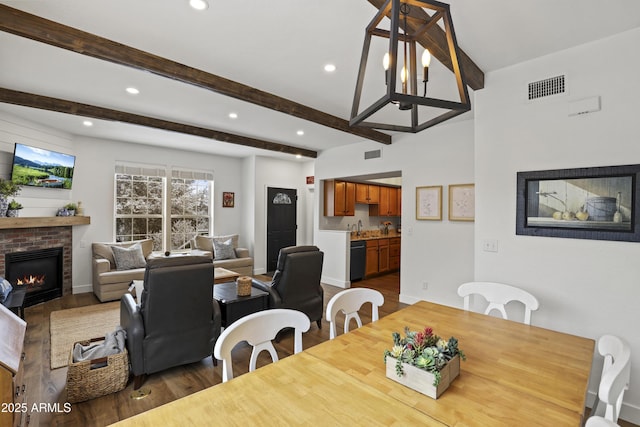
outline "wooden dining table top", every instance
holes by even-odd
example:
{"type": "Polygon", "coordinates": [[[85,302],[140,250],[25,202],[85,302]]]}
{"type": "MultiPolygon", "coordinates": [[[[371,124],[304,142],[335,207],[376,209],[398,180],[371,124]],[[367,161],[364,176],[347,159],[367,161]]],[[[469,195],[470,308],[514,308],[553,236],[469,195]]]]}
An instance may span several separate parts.
{"type": "Polygon", "coordinates": [[[459,425],[523,426],[528,425],[579,426],[583,421],[586,397],[595,344],[594,340],[424,301],[417,303],[334,339],[309,348],[306,352],[336,367],[362,382],[450,426],[459,425]],[[392,332],[404,333],[405,326],[416,332],[430,326],[442,338],[456,337],[467,359],[461,362],[460,375],[437,401],[386,378],[382,360],[385,349],[392,349],[392,332]]]}
{"type": "Polygon", "coordinates": [[[544,425],[553,426],[581,426],[583,421],[588,383],[595,344],[593,340],[422,301],[374,322],[244,375],[119,422],[117,426],[210,425],[213,419],[217,425],[341,425],[510,426],[544,425]],[[405,326],[412,330],[421,330],[428,326],[443,338],[456,337],[467,358],[461,365],[460,374],[438,399],[433,399],[385,377],[384,350],[392,348],[392,332],[404,333],[405,326]]]}

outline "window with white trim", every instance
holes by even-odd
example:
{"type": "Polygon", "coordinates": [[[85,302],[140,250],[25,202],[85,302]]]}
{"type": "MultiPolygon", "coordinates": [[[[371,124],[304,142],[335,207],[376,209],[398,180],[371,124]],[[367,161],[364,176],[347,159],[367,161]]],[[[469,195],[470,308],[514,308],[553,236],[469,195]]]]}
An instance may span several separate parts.
{"type": "Polygon", "coordinates": [[[212,173],[204,172],[164,168],[142,167],[117,164],[115,176],[115,241],[127,241],[152,238],[154,242],[154,250],[160,251],[171,250],[180,250],[188,248],[190,240],[197,235],[211,234],[213,207],[211,203],[213,188],[212,173]]]}

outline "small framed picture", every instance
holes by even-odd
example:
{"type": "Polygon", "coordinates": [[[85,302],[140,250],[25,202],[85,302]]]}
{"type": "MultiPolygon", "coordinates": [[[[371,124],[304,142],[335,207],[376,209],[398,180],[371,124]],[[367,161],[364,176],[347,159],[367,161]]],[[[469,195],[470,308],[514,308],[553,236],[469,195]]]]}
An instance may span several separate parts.
{"type": "Polygon", "coordinates": [[[416,219],[421,220],[442,220],[442,186],[424,186],[420,187],[416,187],[416,219]]]}
{"type": "Polygon", "coordinates": [[[475,199],[474,184],[458,184],[449,186],[449,201],[448,218],[452,221],[474,221],[475,215],[475,199]]]}
{"type": "Polygon", "coordinates": [[[222,195],[222,207],[229,207],[233,208],[234,206],[234,201],[235,193],[233,192],[223,192],[222,195]]]}

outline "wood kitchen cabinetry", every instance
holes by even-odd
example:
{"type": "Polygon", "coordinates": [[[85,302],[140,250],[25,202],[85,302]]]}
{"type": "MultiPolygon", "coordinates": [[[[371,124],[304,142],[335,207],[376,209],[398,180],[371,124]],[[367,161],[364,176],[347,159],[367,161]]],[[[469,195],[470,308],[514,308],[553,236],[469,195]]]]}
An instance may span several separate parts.
{"type": "Polygon", "coordinates": [[[377,185],[375,185],[356,183],[356,203],[369,204],[375,204],[379,203],[380,187],[377,185]]]}
{"type": "Polygon", "coordinates": [[[400,208],[401,194],[401,189],[396,187],[391,187],[379,186],[379,203],[374,205],[369,205],[369,216],[400,216],[401,212],[400,208]]]}
{"type": "Polygon", "coordinates": [[[377,238],[366,240],[366,259],[365,276],[369,277],[374,275],[387,273],[399,269],[400,263],[400,237],[393,237],[389,238],[377,238]]]}
{"type": "Polygon", "coordinates": [[[0,415],[0,426],[21,426],[26,424],[27,413],[26,388],[23,376],[24,362],[23,346],[26,329],[26,322],[0,304],[0,328],[2,335],[0,342],[0,401],[3,405],[0,415]]]}
{"type": "Polygon", "coordinates": [[[390,271],[389,262],[389,239],[378,239],[378,273],[384,273],[390,271]]]}
{"type": "Polygon", "coordinates": [[[365,276],[373,275],[378,273],[379,256],[378,245],[378,239],[366,240],[366,259],[365,276]]]}
{"type": "Polygon", "coordinates": [[[396,270],[400,268],[400,238],[389,238],[389,270],[396,270]]]}
{"type": "Polygon", "coordinates": [[[324,183],[324,216],[355,216],[355,202],[356,184],[351,182],[332,180],[326,180],[324,183]]]}

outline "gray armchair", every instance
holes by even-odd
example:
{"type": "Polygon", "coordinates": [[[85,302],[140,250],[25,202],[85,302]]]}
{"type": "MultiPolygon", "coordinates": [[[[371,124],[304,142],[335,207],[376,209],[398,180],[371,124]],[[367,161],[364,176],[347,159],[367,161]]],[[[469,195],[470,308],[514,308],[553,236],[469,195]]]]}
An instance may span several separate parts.
{"type": "Polygon", "coordinates": [[[265,283],[253,278],[252,286],[269,293],[269,308],[285,308],[299,310],[306,314],[312,322],[315,321],[320,329],[323,315],[323,289],[320,283],[323,263],[323,252],[315,246],[293,246],[280,249],[276,270],[270,283],[265,283]]]}
{"type": "MultiPolygon", "coordinates": [[[[134,376],[134,389],[138,389],[143,383],[145,376],[169,368],[198,361],[213,354],[214,345],[221,331],[221,317],[219,305],[213,298],[214,267],[209,257],[192,256],[151,259],[147,261],[144,278],[144,287],[140,305],[136,305],[131,293],[124,294],[121,299],[120,324],[127,332],[126,343],[130,359],[131,371],[134,376]]],[[[214,358],[214,365],[218,363],[214,358]]]]}

